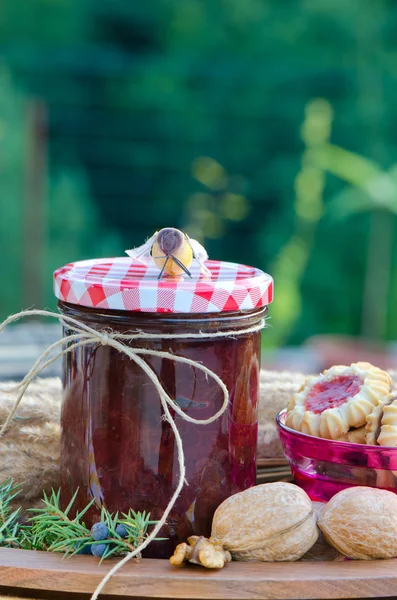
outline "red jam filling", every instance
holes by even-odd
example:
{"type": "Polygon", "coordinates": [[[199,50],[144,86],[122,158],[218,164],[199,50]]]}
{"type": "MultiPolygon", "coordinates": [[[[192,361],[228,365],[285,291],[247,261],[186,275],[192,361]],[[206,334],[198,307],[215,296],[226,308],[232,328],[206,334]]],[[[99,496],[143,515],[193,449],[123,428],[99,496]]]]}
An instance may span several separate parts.
{"type": "Polygon", "coordinates": [[[362,382],[359,376],[355,375],[336,376],[330,381],[320,382],[314,385],[307,395],[305,403],[306,409],[316,414],[322,413],[324,410],[341,406],[358,393],[362,382]]]}

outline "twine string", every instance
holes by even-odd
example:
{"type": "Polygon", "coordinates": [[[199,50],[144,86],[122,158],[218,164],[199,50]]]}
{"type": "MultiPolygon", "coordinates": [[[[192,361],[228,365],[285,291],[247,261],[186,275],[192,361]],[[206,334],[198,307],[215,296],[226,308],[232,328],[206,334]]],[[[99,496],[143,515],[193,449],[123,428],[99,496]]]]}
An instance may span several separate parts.
{"type": "Polygon", "coordinates": [[[162,516],[146,539],[133,551],[129,553],[110,570],[97,587],[90,600],[96,600],[108,581],[121,567],[147,547],[158,534],[165,523],[184,485],[186,473],[182,440],[175,422],[170,412],[170,408],[182,418],[191,423],[203,425],[216,421],[227,409],[229,402],[229,393],[227,387],[219,376],[200,362],[164,351],[132,347],[127,344],[134,340],[194,339],[235,337],[259,331],[265,326],[264,318],[251,327],[223,331],[180,334],[158,334],[148,333],[138,330],[134,332],[122,334],[108,329],[97,330],[69,316],[44,310],[26,310],[10,316],[0,326],[0,334],[8,325],[26,317],[49,317],[55,319],[68,330],[68,335],[50,345],[40,356],[23,379],[11,388],[0,388],[0,392],[5,393],[19,392],[14,404],[6,420],[0,430],[0,438],[5,434],[18,409],[20,403],[32,380],[55,361],[78,348],[91,344],[98,344],[112,347],[130,358],[144,371],[153,384],[159,395],[163,411],[163,418],[169,422],[176,440],[179,469],[179,479],[175,490],[162,516]],[[189,365],[203,372],[207,379],[211,377],[223,392],[222,407],[208,419],[195,419],[186,414],[166,392],[154,371],[142,357],[153,356],[189,365]]]}

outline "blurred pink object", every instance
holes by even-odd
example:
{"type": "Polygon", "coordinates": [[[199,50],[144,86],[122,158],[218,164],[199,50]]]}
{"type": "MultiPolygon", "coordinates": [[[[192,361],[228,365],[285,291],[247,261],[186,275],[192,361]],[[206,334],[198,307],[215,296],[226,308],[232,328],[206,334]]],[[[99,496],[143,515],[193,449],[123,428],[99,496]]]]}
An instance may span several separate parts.
{"type": "Polygon", "coordinates": [[[298,432],[285,426],[285,409],[276,416],[276,422],[281,443],[296,483],[308,494],[313,501],[327,502],[331,497],[341,490],[353,486],[367,486],[389,490],[397,494],[397,448],[374,446],[342,442],[319,438],[298,432]]]}
{"type": "Polygon", "coordinates": [[[395,348],[388,344],[362,338],[337,335],[319,335],[307,339],[304,345],[304,347],[314,352],[319,362],[319,370],[323,370],[337,364],[344,364],[348,365],[354,362],[365,361],[375,365],[380,368],[385,369],[396,369],[397,365],[397,359],[395,348]]]}

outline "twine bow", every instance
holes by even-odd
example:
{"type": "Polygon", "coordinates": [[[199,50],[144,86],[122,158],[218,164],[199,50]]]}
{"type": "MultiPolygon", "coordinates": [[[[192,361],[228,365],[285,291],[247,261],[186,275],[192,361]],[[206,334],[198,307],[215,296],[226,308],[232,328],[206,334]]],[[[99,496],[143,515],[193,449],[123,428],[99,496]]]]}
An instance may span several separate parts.
{"type": "Polygon", "coordinates": [[[186,473],[182,440],[174,420],[170,412],[170,408],[182,418],[190,423],[205,425],[215,421],[226,411],[229,401],[229,392],[223,381],[210,369],[196,361],[164,351],[131,347],[127,344],[133,340],[197,339],[234,337],[255,332],[263,328],[265,323],[264,319],[253,326],[247,328],[227,331],[174,334],[155,334],[138,331],[133,333],[123,334],[104,329],[96,330],[78,320],[68,316],[44,310],[26,310],[10,316],[0,326],[0,334],[8,325],[26,317],[50,317],[62,324],[70,333],[49,346],[36,361],[25,377],[13,387],[0,388],[0,392],[7,393],[19,392],[13,407],[0,430],[0,438],[5,434],[31,381],[46,368],[61,357],[78,348],[90,344],[99,344],[112,347],[129,357],[146,373],[158,392],[163,410],[163,419],[169,422],[174,434],[177,446],[180,472],[178,484],[160,520],[145,540],[133,551],[129,553],[110,570],[97,587],[90,600],[96,600],[110,578],[133,557],[141,553],[155,538],[165,523],[184,485],[186,473]],[[166,392],[154,371],[143,359],[145,355],[158,357],[186,364],[202,371],[217,383],[223,394],[223,402],[221,408],[212,416],[207,419],[195,419],[186,414],[166,392]]]}

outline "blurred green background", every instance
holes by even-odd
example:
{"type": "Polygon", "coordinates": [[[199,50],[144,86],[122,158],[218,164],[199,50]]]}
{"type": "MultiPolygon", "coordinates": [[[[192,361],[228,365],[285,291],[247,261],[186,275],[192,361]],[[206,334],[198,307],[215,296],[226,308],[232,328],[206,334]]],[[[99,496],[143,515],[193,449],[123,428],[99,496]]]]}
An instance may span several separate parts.
{"type": "Polygon", "coordinates": [[[268,348],[296,346],[317,334],[353,336],[384,344],[397,338],[397,250],[394,232],[397,204],[397,4],[392,0],[152,0],[0,0],[0,317],[33,306],[54,308],[51,275],[54,268],[77,259],[122,254],[163,226],[176,226],[203,243],[212,258],[244,262],[271,272],[275,280],[275,301],[271,309],[272,325],[263,337],[268,348]]]}

